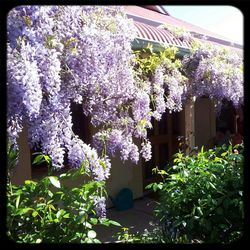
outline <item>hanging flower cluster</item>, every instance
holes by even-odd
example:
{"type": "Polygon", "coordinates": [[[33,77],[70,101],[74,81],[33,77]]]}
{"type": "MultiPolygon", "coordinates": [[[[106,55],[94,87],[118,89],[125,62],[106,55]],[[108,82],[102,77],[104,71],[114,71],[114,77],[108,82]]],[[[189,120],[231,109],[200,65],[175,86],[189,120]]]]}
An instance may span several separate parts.
{"type": "MultiPolygon", "coordinates": [[[[52,166],[56,169],[63,167],[65,155],[67,155],[69,163],[72,167],[79,167],[83,161],[87,172],[92,173],[93,178],[99,181],[106,180],[110,174],[110,160],[105,154],[99,155],[96,149],[86,144],[72,132],[71,102],[82,104],[83,112],[87,115],[91,115],[92,125],[113,131],[120,131],[122,145],[118,148],[123,153],[124,159],[131,157],[138,161],[139,152],[132,140],[134,122],[132,118],[128,119],[128,109],[136,99],[137,89],[134,84],[131,62],[133,58],[131,43],[135,36],[135,29],[132,21],[128,20],[121,7],[87,6],[18,6],[9,12],[7,22],[8,47],[7,62],[7,82],[8,104],[7,119],[8,137],[14,145],[25,123],[28,129],[28,136],[30,147],[40,149],[52,158],[52,166]]],[[[102,200],[96,204],[98,210],[103,214],[102,200]]]]}
{"type": "Polygon", "coordinates": [[[182,64],[180,60],[176,59],[177,49],[176,47],[171,47],[165,46],[165,49],[159,53],[153,52],[150,46],[147,49],[137,52],[135,77],[136,77],[138,83],[150,97],[152,105],[152,110],[149,111],[152,112],[152,116],[157,120],[160,120],[162,115],[167,109],[171,112],[174,111],[174,112],[182,110],[182,105],[185,99],[186,91],[187,79],[181,72],[181,68],[182,64]]]}
{"type": "MultiPolygon", "coordinates": [[[[55,169],[63,166],[65,152],[72,167],[78,167],[83,160],[88,168],[93,174],[95,179],[104,180],[109,176],[110,162],[106,155],[98,156],[97,150],[82,142],[72,131],[71,102],[81,103],[85,114],[91,116],[92,125],[112,128],[112,126],[119,128],[121,132],[121,136],[126,138],[122,129],[135,125],[133,120],[126,122],[127,116],[126,104],[134,102],[136,93],[136,89],[134,85],[131,61],[133,57],[131,43],[135,35],[135,31],[132,21],[128,20],[120,7],[83,6],[19,6],[9,11],[8,20],[7,89],[8,93],[8,136],[14,145],[24,123],[27,124],[30,147],[41,148],[44,153],[50,155],[52,159],[52,164],[55,169]]],[[[127,142],[119,150],[127,151],[131,156],[135,146],[130,137],[127,137],[127,142]]]]}
{"type": "Polygon", "coordinates": [[[189,54],[184,56],[182,70],[189,80],[186,90],[187,97],[195,96],[196,97],[207,96],[215,101],[217,115],[218,113],[219,115],[221,108],[223,98],[231,101],[236,108],[243,103],[243,62],[241,57],[234,51],[222,46],[214,45],[208,42],[206,36],[198,36],[200,34],[192,35],[188,30],[181,28],[165,24],[160,27],[166,29],[177,38],[190,43],[192,48],[189,54]]]}
{"type": "Polygon", "coordinates": [[[241,57],[234,51],[221,47],[205,43],[197,43],[197,41],[190,54],[184,56],[183,62],[183,71],[190,81],[187,87],[189,95],[197,97],[207,96],[215,101],[217,114],[219,114],[221,108],[223,98],[224,99],[231,101],[236,108],[243,103],[244,94],[243,87],[243,62],[241,57]]]}
{"type": "Polygon", "coordinates": [[[168,47],[163,51],[159,53],[154,53],[150,44],[147,48],[134,52],[135,56],[133,63],[133,72],[134,82],[133,95],[130,95],[130,99],[127,99],[126,106],[120,106],[121,111],[119,114],[119,119],[112,119],[112,123],[107,123],[102,127],[106,128],[95,134],[93,138],[95,148],[101,153],[115,156],[116,152],[120,152],[122,161],[130,159],[136,163],[138,162],[140,154],[147,161],[151,159],[151,143],[147,138],[147,129],[152,128],[151,118],[159,120],[167,108],[170,112],[175,111],[180,111],[182,108],[182,104],[185,98],[186,88],[186,78],[181,72],[181,61],[176,59],[177,48],[173,47],[168,47]],[[137,138],[142,139],[140,150],[137,145],[133,142],[133,138],[137,138]]]}

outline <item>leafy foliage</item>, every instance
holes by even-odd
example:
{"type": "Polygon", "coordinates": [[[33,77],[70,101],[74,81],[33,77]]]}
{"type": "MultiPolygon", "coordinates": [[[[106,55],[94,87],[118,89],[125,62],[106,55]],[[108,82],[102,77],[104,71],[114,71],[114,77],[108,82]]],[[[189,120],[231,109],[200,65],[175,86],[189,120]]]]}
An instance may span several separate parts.
{"type": "MultiPolygon", "coordinates": [[[[8,181],[7,186],[7,234],[10,238],[19,243],[100,243],[94,230],[94,225],[101,225],[108,226],[112,224],[120,227],[120,224],[105,217],[98,215],[97,204],[100,194],[105,192],[105,183],[100,181],[85,181],[78,186],[70,187],[63,183],[69,179],[73,180],[78,177],[86,176],[83,164],[80,168],[71,170],[58,176],[47,176],[38,181],[26,180],[24,184],[17,186],[8,181]]],[[[35,159],[36,163],[48,158],[47,157],[41,158],[39,153],[35,159]]]]}
{"type": "MultiPolygon", "coordinates": [[[[117,234],[117,236],[118,242],[125,243],[172,243],[172,240],[165,236],[165,235],[160,224],[150,221],[152,222],[149,222],[148,228],[141,232],[132,233],[131,230],[134,227],[127,228],[123,227],[117,234]]],[[[187,243],[189,242],[186,236],[179,236],[179,237],[175,239],[175,243],[181,243],[179,244],[187,243]]]]}
{"type": "Polygon", "coordinates": [[[159,170],[158,174],[164,175],[163,182],[150,184],[148,188],[159,191],[160,195],[159,205],[155,208],[155,215],[159,219],[165,239],[171,242],[178,242],[178,239],[185,237],[190,243],[193,239],[201,242],[228,243],[238,239],[242,236],[243,228],[243,162],[243,145],[237,145],[233,148],[224,146],[204,151],[203,148],[195,155],[185,155],[180,152],[175,155],[174,164],[167,172],[159,170]]]}
{"type": "Polygon", "coordinates": [[[154,227],[152,231],[148,231],[148,229],[145,229],[143,233],[138,233],[140,232],[135,233],[131,233],[130,230],[133,227],[129,228],[123,227],[117,234],[117,238],[119,242],[124,243],[165,243],[163,237],[162,238],[162,233],[158,225],[154,225],[153,223],[149,224],[153,227],[154,227]]]}

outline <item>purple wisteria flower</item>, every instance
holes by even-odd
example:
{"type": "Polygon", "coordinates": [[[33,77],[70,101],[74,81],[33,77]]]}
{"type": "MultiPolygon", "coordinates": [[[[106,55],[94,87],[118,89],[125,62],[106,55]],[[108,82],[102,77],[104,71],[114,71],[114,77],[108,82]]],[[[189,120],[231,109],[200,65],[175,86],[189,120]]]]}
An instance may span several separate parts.
{"type": "Polygon", "coordinates": [[[102,197],[96,196],[94,199],[95,209],[98,217],[102,218],[106,217],[106,202],[105,204],[106,200],[105,197],[101,196],[102,197]]]}
{"type": "Polygon", "coordinates": [[[221,48],[217,46],[209,46],[205,44],[200,46],[190,54],[185,56],[183,62],[183,70],[190,79],[191,83],[188,87],[189,94],[198,97],[207,96],[215,100],[217,114],[219,114],[222,100],[225,99],[232,101],[233,105],[236,107],[243,103],[243,64],[242,58],[239,57],[234,51],[221,48]]]}
{"type": "Polygon", "coordinates": [[[152,153],[152,149],[151,142],[150,141],[146,141],[141,144],[142,148],[141,151],[142,155],[145,160],[145,161],[149,161],[151,158],[152,153]]]}
{"type": "MultiPolygon", "coordinates": [[[[123,110],[123,104],[134,101],[135,86],[133,78],[131,41],[135,38],[135,28],[131,20],[127,19],[121,7],[103,6],[18,6],[10,11],[8,18],[8,60],[7,64],[8,72],[8,136],[15,143],[24,121],[28,124],[29,143],[31,147],[41,148],[43,152],[51,155],[53,168],[62,168],[66,151],[72,167],[77,167],[83,162],[96,179],[104,180],[109,177],[110,161],[105,154],[99,157],[97,151],[76,137],[72,131],[72,122],[70,106],[71,102],[81,103],[85,114],[91,116],[91,121],[94,126],[99,126],[109,129],[116,125],[117,131],[124,129],[123,117],[127,117],[128,111],[123,110]]],[[[114,141],[114,134],[110,142],[110,154],[122,150],[123,143],[112,148],[112,140],[114,141]]],[[[128,137],[132,137],[133,129],[130,123],[130,129],[127,133],[128,137]]]]}

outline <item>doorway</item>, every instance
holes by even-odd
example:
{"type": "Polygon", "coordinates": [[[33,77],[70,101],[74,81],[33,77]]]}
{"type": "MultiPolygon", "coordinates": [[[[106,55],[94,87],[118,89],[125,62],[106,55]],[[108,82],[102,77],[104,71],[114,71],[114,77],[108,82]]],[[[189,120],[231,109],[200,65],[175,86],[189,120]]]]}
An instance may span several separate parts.
{"type": "Polygon", "coordinates": [[[183,117],[183,112],[175,112],[171,113],[167,111],[162,115],[162,119],[160,121],[152,120],[153,129],[148,130],[148,137],[151,142],[152,146],[152,156],[151,160],[147,162],[143,161],[143,189],[150,183],[160,181],[160,177],[152,173],[152,169],[158,166],[159,170],[165,168],[171,160],[173,155],[178,152],[178,137],[183,134],[181,130],[181,124],[183,117]]]}

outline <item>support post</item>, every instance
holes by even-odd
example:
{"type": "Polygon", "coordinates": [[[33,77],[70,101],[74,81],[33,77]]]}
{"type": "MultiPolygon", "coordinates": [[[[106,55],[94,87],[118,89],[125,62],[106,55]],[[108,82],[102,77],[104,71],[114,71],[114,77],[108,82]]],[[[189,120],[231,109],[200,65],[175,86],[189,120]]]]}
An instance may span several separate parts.
{"type": "Polygon", "coordinates": [[[194,100],[190,100],[185,106],[184,108],[185,114],[185,137],[187,140],[186,142],[188,146],[187,151],[186,153],[190,153],[190,151],[194,148],[195,144],[195,119],[194,104],[194,100]]]}

